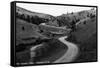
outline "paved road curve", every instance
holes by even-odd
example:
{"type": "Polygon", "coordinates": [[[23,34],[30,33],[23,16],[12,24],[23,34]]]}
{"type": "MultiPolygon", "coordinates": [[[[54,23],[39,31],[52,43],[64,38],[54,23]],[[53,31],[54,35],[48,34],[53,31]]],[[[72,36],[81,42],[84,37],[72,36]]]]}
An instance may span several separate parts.
{"type": "Polygon", "coordinates": [[[72,43],[65,40],[66,37],[67,39],[67,36],[66,36],[59,38],[60,41],[65,44],[68,48],[68,49],[64,55],[62,57],[52,63],[58,63],[69,62],[73,61],[76,57],[78,53],[78,49],[77,45],[72,43]]]}

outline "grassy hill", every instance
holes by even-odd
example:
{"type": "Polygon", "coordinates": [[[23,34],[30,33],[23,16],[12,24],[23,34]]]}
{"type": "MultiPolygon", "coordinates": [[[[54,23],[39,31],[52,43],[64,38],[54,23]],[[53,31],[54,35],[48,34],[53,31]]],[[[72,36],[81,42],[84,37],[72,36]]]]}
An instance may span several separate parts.
{"type": "Polygon", "coordinates": [[[25,14],[26,17],[28,15],[32,17],[33,16],[37,16],[41,18],[49,19],[54,18],[52,15],[42,13],[30,11],[26,9],[16,6],[16,12],[20,14],[25,14]]]}
{"type": "Polygon", "coordinates": [[[81,23],[77,25],[76,31],[72,32],[72,35],[76,35],[75,36],[77,39],[77,41],[81,42],[88,38],[89,36],[90,38],[92,34],[96,33],[96,26],[97,28],[96,23],[96,18],[92,18],[94,19],[88,19],[84,21],[81,21],[81,23]]]}
{"type": "Polygon", "coordinates": [[[88,19],[85,19],[85,24],[83,19],[80,24],[78,24],[76,31],[72,32],[70,36],[67,40],[71,41],[72,42],[77,44],[80,50],[80,53],[78,57],[75,62],[80,62],[93,61],[97,61],[97,56],[96,58],[97,54],[97,29],[96,31],[97,25],[96,26],[97,21],[96,23],[96,17],[88,19]]]}
{"type": "Polygon", "coordinates": [[[44,23],[44,22],[49,25],[54,26],[64,26],[71,27],[72,25],[72,23],[76,23],[81,20],[85,18],[89,17],[93,15],[96,15],[96,10],[86,10],[78,12],[72,13],[63,14],[59,16],[55,17],[51,15],[37,12],[30,11],[28,10],[17,6],[16,9],[16,13],[18,14],[16,14],[18,18],[24,19],[25,20],[34,24],[37,24],[44,23]]]}
{"type": "Polygon", "coordinates": [[[72,23],[76,23],[83,19],[88,18],[86,17],[91,17],[93,14],[95,17],[96,13],[96,10],[86,10],[82,11],[73,13],[62,14],[61,16],[57,16],[56,18],[60,26],[65,26],[65,25],[70,27],[72,23]]]}
{"type": "Polygon", "coordinates": [[[25,43],[30,43],[30,44],[35,42],[36,40],[40,38],[41,39],[48,38],[38,32],[40,31],[38,25],[32,24],[33,23],[28,23],[28,22],[17,18],[16,21],[16,45],[21,44],[19,43],[27,44],[25,43]]]}

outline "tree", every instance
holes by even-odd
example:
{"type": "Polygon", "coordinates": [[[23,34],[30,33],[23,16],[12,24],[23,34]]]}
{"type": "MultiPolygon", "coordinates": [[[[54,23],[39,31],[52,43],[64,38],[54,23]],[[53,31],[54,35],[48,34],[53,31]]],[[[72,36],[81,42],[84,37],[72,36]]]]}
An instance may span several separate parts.
{"type": "Polygon", "coordinates": [[[31,16],[27,15],[27,21],[30,22],[30,17],[31,16]]]}
{"type": "Polygon", "coordinates": [[[34,17],[32,15],[31,19],[31,23],[34,23],[34,17]]]}
{"type": "Polygon", "coordinates": [[[71,23],[71,27],[72,31],[75,31],[76,29],[76,24],[75,26],[76,22],[73,20],[71,23]]]}

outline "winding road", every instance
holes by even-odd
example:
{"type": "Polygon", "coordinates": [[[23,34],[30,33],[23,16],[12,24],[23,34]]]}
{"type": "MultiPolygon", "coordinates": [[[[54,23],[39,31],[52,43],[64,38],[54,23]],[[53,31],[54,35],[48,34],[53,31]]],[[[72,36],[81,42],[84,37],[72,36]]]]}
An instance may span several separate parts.
{"type": "MultiPolygon", "coordinates": [[[[78,54],[78,48],[76,44],[69,42],[65,40],[67,38],[67,36],[62,37],[58,38],[59,43],[64,43],[61,45],[61,44],[53,45],[53,46],[57,46],[59,48],[55,49],[55,51],[53,51],[51,52],[51,56],[50,55],[49,56],[47,56],[41,59],[41,61],[44,61],[44,60],[47,61],[47,60],[50,61],[51,63],[64,63],[64,62],[72,62],[77,57],[77,54],[78,54]],[[56,50],[58,50],[56,51],[56,50]],[[56,59],[56,60],[55,59],[56,59]]],[[[31,48],[31,51],[34,51],[36,47],[37,48],[38,46],[42,46],[41,44],[35,47],[34,47],[31,48]]],[[[33,57],[35,55],[34,52],[31,53],[31,57],[33,57]]]]}
{"type": "Polygon", "coordinates": [[[67,38],[67,36],[63,36],[65,37],[60,37],[59,40],[60,41],[68,47],[68,50],[66,52],[62,57],[52,63],[60,63],[67,62],[71,62],[77,57],[78,51],[79,50],[76,44],[66,41],[65,38],[67,38]]]}

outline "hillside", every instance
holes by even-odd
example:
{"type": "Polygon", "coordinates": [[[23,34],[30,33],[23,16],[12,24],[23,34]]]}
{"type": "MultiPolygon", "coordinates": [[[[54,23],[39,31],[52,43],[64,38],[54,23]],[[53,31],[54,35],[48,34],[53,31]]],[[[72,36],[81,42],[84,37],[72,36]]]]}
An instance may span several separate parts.
{"type": "Polygon", "coordinates": [[[26,9],[16,6],[16,12],[22,15],[23,13],[26,17],[28,14],[31,18],[32,16],[35,17],[33,16],[38,16],[38,17],[46,19],[50,19],[55,18],[51,15],[42,13],[30,11],[26,9]]]}
{"type": "Polygon", "coordinates": [[[47,25],[56,26],[65,26],[69,28],[71,28],[73,23],[75,24],[76,23],[83,19],[87,18],[88,17],[95,16],[96,14],[96,10],[86,10],[78,12],[73,13],[75,12],[60,15],[60,16],[55,17],[51,15],[47,14],[41,13],[36,12],[27,10],[23,8],[16,6],[16,14],[18,18],[25,20],[34,24],[40,25],[38,24],[42,23],[46,23],[47,25]]]}
{"type": "Polygon", "coordinates": [[[75,62],[81,62],[92,61],[96,61],[97,57],[96,59],[97,53],[97,30],[96,32],[97,27],[96,22],[97,24],[96,20],[96,17],[93,18],[91,18],[80,21],[82,22],[77,25],[77,29],[73,32],[71,34],[68,39],[65,40],[68,40],[77,44],[78,44],[78,46],[80,49],[80,53],[78,57],[75,62]]]}
{"type": "Polygon", "coordinates": [[[28,43],[34,43],[37,39],[42,38],[40,39],[47,38],[38,32],[40,31],[38,26],[34,24],[28,23],[28,22],[17,18],[16,21],[16,45],[20,44],[21,43],[25,44],[28,43]]]}
{"type": "Polygon", "coordinates": [[[84,21],[85,20],[80,21],[82,22],[78,24],[75,32],[72,32],[72,35],[76,35],[74,36],[77,37],[77,41],[81,42],[88,38],[89,37],[93,34],[96,33],[96,26],[97,28],[96,23],[96,18],[91,18],[93,19],[87,19],[84,21]]]}
{"type": "Polygon", "coordinates": [[[83,19],[93,16],[96,16],[96,10],[85,10],[83,11],[77,12],[73,13],[75,12],[71,13],[63,14],[61,16],[57,16],[56,18],[59,24],[59,26],[63,26],[67,25],[67,26],[71,27],[72,23],[76,23],[83,19]]]}

